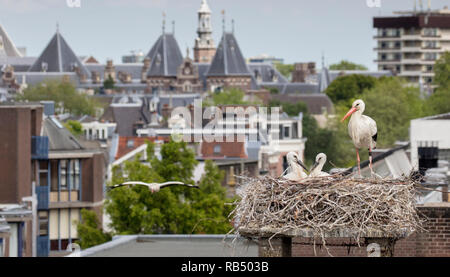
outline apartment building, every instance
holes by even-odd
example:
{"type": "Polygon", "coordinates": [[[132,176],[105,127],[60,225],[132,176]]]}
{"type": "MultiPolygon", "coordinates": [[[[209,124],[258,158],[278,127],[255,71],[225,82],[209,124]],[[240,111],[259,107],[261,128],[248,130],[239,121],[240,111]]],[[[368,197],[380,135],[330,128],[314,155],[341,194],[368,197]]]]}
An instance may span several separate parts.
{"type": "MultiPolygon", "coordinates": [[[[6,220],[10,228],[8,256],[56,256],[64,254],[68,244],[79,239],[77,232],[77,224],[81,219],[80,209],[90,209],[95,210],[101,220],[106,162],[104,154],[99,150],[85,148],[80,141],[76,138],[58,121],[54,115],[45,113],[55,108],[43,108],[42,104],[9,103],[0,106],[0,216],[6,220]]],[[[46,107],[54,103],[45,103],[46,107]]]]}
{"type": "Polygon", "coordinates": [[[384,17],[375,17],[373,20],[373,26],[377,29],[377,33],[374,38],[377,42],[375,50],[377,54],[376,62],[379,70],[390,70],[412,83],[426,87],[432,88],[434,79],[434,65],[436,60],[446,51],[450,51],[450,11],[447,6],[440,10],[435,10],[404,12],[395,12],[396,16],[384,17]]]}

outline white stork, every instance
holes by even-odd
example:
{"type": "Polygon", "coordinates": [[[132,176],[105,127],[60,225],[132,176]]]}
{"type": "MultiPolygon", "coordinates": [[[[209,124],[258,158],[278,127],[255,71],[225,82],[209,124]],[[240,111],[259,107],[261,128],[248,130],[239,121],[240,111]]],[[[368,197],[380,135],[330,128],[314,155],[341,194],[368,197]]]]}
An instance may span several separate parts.
{"type": "Polygon", "coordinates": [[[147,186],[152,193],[157,192],[162,188],[172,186],[178,186],[176,185],[182,186],[186,186],[192,188],[199,188],[198,186],[189,184],[186,184],[182,182],[175,181],[171,181],[163,183],[148,183],[137,181],[128,181],[130,182],[126,182],[112,186],[111,185],[110,189],[113,189],[124,186],[129,186],[140,185],[147,186]]]}
{"type": "Polygon", "coordinates": [[[324,165],[325,165],[327,158],[326,154],[322,153],[318,153],[315,159],[315,162],[310,171],[310,173],[309,177],[320,177],[329,176],[331,175],[327,173],[322,171],[324,165]]]}
{"type": "Polygon", "coordinates": [[[371,175],[373,176],[372,159],[372,150],[376,148],[377,134],[377,126],[375,121],[371,118],[363,114],[365,108],[365,104],[362,100],[358,99],[353,102],[352,107],[344,117],[343,116],[342,122],[351,115],[348,126],[348,130],[349,134],[352,139],[356,149],[357,158],[358,166],[358,172],[361,177],[360,164],[359,149],[363,148],[367,148],[369,151],[369,166],[371,171],[371,175]]]}
{"type": "Polygon", "coordinates": [[[286,156],[288,164],[291,172],[283,176],[283,178],[293,181],[299,181],[304,178],[308,176],[302,169],[307,170],[306,167],[299,158],[297,153],[295,152],[289,152],[286,156]]]}

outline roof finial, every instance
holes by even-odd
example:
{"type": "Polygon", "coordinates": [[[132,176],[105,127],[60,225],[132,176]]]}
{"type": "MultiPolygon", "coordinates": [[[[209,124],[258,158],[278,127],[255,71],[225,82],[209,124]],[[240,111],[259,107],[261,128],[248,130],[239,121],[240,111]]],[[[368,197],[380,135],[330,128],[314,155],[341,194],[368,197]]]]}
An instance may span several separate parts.
{"type": "Polygon", "coordinates": [[[416,0],[414,0],[414,14],[418,13],[417,12],[417,4],[416,0]]]}
{"type": "Polygon", "coordinates": [[[187,45],[186,50],[186,58],[189,58],[189,48],[187,45]]]}
{"type": "Polygon", "coordinates": [[[57,20],[56,25],[56,32],[59,33],[59,24],[57,20]]]}
{"type": "Polygon", "coordinates": [[[324,51],[322,51],[322,69],[325,68],[325,64],[324,51]]]}
{"type": "Polygon", "coordinates": [[[234,29],[235,25],[234,23],[235,23],[234,19],[233,18],[232,21],[232,31],[233,35],[234,33],[235,27],[234,29]]]}
{"type": "Polygon", "coordinates": [[[223,33],[225,33],[225,10],[224,9],[221,11],[223,19],[222,20],[223,33]]]}
{"type": "Polygon", "coordinates": [[[162,14],[163,18],[162,25],[162,33],[165,34],[165,26],[166,18],[166,14],[164,11],[162,14]]]}
{"type": "Polygon", "coordinates": [[[175,22],[173,19],[172,24],[172,34],[175,35],[175,22]]]}

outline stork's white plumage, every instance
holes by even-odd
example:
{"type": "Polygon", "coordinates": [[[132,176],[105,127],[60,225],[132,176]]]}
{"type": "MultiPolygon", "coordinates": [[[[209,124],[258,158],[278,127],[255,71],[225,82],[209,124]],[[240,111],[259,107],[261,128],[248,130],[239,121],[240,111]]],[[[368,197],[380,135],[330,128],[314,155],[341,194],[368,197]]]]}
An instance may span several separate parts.
{"type": "Polygon", "coordinates": [[[322,171],[324,165],[325,165],[327,158],[326,154],[322,153],[318,153],[315,159],[315,163],[312,168],[311,168],[309,177],[322,177],[329,176],[331,175],[327,173],[322,171]]]}
{"type": "Polygon", "coordinates": [[[283,176],[283,178],[293,181],[299,181],[304,178],[308,176],[303,170],[307,170],[306,167],[299,158],[298,154],[295,152],[289,152],[286,156],[290,171],[289,173],[283,176]]]}
{"type": "Polygon", "coordinates": [[[113,189],[124,186],[129,186],[140,185],[147,186],[151,192],[157,192],[162,188],[172,186],[177,186],[177,185],[181,186],[185,186],[193,188],[199,188],[198,186],[194,185],[186,184],[182,182],[175,181],[171,181],[163,183],[148,183],[137,181],[128,181],[130,182],[126,182],[112,186],[111,185],[110,189],[113,189]]]}
{"type": "Polygon", "coordinates": [[[359,149],[363,148],[367,148],[369,151],[369,167],[373,176],[372,161],[372,150],[376,148],[377,134],[377,126],[375,121],[371,118],[363,114],[365,109],[365,105],[362,100],[358,99],[353,102],[352,107],[348,112],[343,118],[342,121],[351,116],[348,126],[348,130],[349,134],[352,139],[356,149],[358,165],[358,169],[359,175],[361,175],[360,166],[359,149]]]}

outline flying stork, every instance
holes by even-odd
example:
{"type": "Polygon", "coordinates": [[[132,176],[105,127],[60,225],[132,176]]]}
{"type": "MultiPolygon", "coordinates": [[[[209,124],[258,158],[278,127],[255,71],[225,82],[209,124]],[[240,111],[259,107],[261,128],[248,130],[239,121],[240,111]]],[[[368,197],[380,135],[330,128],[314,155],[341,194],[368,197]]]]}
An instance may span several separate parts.
{"type": "Polygon", "coordinates": [[[129,186],[140,185],[147,186],[148,188],[152,193],[157,192],[162,188],[168,187],[171,186],[184,186],[192,188],[199,188],[198,186],[189,184],[186,184],[182,182],[175,181],[171,181],[163,183],[148,183],[137,181],[128,181],[130,182],[126,182],[112,186],[110,188],[111,190],[120,187],[125,186],[129,186]]]}
{"type": "Polygon", "coordinates": [[[359,150],[359,149],[363,148],[367,148],[369,151],[369,165],[371,172],[372,177],[374,174],[372,166],[372,150],[376,148],[377,134],[377,126],[375,121],[371,118],[363,114],[365,108],[365,104],[362,100],[358,99],[353,102],[352,107],[348,112],[342,119],[341,123],[351,115],[348,126],[348,130],[349,134],[352,139],[356,149],[357,158],[358,166],[358,172],[361,177],[359,150]]]}

